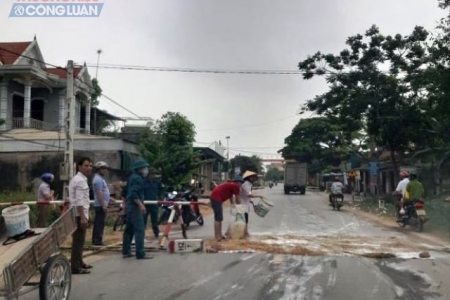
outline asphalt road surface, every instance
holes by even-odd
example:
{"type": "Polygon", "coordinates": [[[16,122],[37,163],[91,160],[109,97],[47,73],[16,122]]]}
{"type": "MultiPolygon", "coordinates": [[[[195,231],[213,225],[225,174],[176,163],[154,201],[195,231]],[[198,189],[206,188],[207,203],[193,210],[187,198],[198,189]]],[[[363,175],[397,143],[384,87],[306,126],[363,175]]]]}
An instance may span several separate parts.
{"type": "MultiPolygon", "coordinates": [[[[70,300],[104,299],[109,300],[179,300],[217,300],[222,299],[251,300],[339,300],[450,299],[450,256],[434,245],[426,244],[414,235],[409,234],[410,229],[389,228],[374,225],[355,216],[347,206],[339,212],[333,211],[327,204],[322,193],[309,191],[303,196],[297,194],[283,195],[282,186],[255,191],[268,197],[276,205],[264,219],[250,213],[250,229],[253,239],[284,246],[301,245],[306,248],[323,252],[320,256],[308,256],[256,253],[239,254],[235,253],[223,253],[209,254],[203,253],[181,254],[156,253],[154,259],[145,261],[122,258],[119,254],[95,258],[93,273],[89,275],[74,275],[70,300]],[[378,252],[395,254],[397,258],[375,259],[364,257],[364,253],[378,252]],[[422,249],[427,249],[432,256],[427,259],[415,258],[422,249]]],[[[206,217],[204,228],[193,224],[188,232],[189,237],[198,238],[212,237],[212,217],[206,217]]],[[[37,299],[37,293],[22,298],[37,299]]]]}

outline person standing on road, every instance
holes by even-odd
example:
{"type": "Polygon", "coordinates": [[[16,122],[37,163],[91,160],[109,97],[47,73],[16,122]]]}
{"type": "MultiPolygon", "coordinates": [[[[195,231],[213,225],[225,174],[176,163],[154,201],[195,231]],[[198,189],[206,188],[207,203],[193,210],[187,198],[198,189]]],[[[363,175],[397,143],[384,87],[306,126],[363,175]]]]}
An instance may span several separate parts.
{"type": "Polygon", "coordinates": [[[124,258],[132,257],[131,250],[131,245],[134,235],[136,247],[136,259],[149,259],[154,257],[145,255],[144,244],[145,231],[144,222],[144,215],[147,213],[146,208],[143,202],[144,198],[144,189],[145,179],[148,175],[148,163],[143,160],[136,161],[132,168],[133,172],[128,179],[127,184],[126,209],[126,225],[123,236],[122,253],[124,258]]]}
{"type": "Polygon", "coordinates": [[[260,196],[252,194],[252,191],[253,183],[256,179],[257,173],[250,171],[246,171],[243,176],[244,182],[241,187],[240,194],[241,194],[240,201],[241,199],[241,204],[246,206],[245,219],[246,224],[245,233],[245,238],[249,238],[248,225],[249,219],[250,205],[254,205],[253,201],[251,200],[254,198],[262,198],[262,196],[260,196]]]}
{"type": "Polygon", "coordinates": [[[44,173],[41,177],[42,182],[38,188],[37,199],[38,197],[37,203],[38,215],[36,227],[39,228],[43,228],[47,227],[47,222],[48,216],[50,209],[50,205],[41,203],[46,202],[53,200],[54,195],[54,191],[50,187],[51,182],[54,180],[54,175],[50,173],[44,173]]]}
{"type": "MultiPolygon", "coordinates": [[[[149,173],[144,185],[144,194],[145,200],[151,200],[155,201],[157,200],[161,200],[163,196],[163,185],[161,180],[157,179],[156,176],[158,172],[155,168],[150,168],[149,173]]],[[[146,229],[149,215],[150,215],[153,232],[156,239],[158,239],[159,235],[159,227],[158,223],[159,211],[159,206],[155,204],[149,204],[145,206],[147,211],[144,217],[144,226],[146,229]]]]}
{"type": "Polygon", "coordinates": [[[234,196],[235,198],[236,204],[240,204],[240,189],[244,181],[241,176],[237,176],[232,182],[227,182],[219,185],[215,187],[210,196],[210,200],[212,208],[214,212],[214,231],[215,239],[219,242],[225,238],[222,233],[223,209],[223,203],[234,196]]]}
{"type": "Polygon", "coordinates": [[[78,172],[71,180],[69,184],[69,199],[72,207],[75,207],[77,227],[75,231],[72,235],[72,241],[71,264],[72,274],[88,274],[91,272],[87,270],[93,266],[83,263],[83,251],[85,242],[87,223],[88,225],[90,203],[89,194],[88,176],[91,174],[92,168],[92,161],[86,157],[82,157],[77,164],[78,172]]]}
{"type": "Polygon", "coordinates": [[[107,184],[104,178],[108,171],[108,165],[105,161],[100,161],[95,164],[96,172],[93,180],[94,198],[94,206],[95,214],[93,230],[92,235],[92,244],[96,246],[100,246],[104,245],[103,241],[103,237],[106,215],[107,217],[107,210],[110,200],[110,192],[107,184]]]}

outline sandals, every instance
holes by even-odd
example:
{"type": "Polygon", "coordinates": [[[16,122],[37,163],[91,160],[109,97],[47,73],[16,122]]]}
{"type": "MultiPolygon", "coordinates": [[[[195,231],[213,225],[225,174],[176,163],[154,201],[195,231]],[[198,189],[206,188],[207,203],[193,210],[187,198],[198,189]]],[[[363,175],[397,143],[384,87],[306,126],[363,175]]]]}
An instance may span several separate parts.
{"type": "Polygon", "coordinates": [[[89,274],[91,273],[89,270],[81,269],[77,270],[73,270],[72,273],[72,274],[76,275],[80,275],[89,274]]]}
{"type": "Polygon", "coordinates": [[[91,269],[94,267],[91,265],[87,264],[83,264],[82,267],[84,269],[91,269]]]}

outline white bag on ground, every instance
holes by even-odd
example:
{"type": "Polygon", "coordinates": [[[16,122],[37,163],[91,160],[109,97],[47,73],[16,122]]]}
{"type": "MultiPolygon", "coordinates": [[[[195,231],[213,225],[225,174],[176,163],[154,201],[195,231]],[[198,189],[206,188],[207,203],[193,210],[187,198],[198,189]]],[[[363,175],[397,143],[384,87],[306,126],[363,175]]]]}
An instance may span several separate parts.
{"type": "Polygon", "coordinates": [[[246,225],[245,220],[245,215],[247,206],[245,205],[240,205],[232,204],[231,209],[231,217],[228,231],[230,239],[234,240],[238,239],[242,239],[245,235],[245,229],[246,225]]]}

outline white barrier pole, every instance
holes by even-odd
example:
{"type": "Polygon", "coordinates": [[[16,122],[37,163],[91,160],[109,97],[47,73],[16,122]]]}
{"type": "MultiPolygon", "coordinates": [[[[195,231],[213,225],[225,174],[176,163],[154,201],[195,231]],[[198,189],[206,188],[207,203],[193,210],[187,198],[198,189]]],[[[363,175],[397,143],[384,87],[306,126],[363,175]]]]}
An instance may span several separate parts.
{"type": "MultiPolygon", "coordinates": [[[[26,205],[52,205],[57,204],[61,205],[67,203],[69,203],[69,201],[58,200],[54,200],[52,201],[42,201],[38,203],[39,202],[33,201],[29,201],[19,202],[21,201],[13,202],[8,202],[0,203],[0,206],[4,206],[21,205],[21,204],[26,205]]],[[[179,201],[173,201],[151,200],[144,200],[143,203],[145,204],[162,205],[160,204],[179,205],[209,205],[209,202],[203,202],[197,201],[199,202],[179,201]]],[[[121,200],[114,200],[114,203],[123,203],[123,201],[121,200]]],[[[94,202],[92,199],[89,204],[93,204],[94,202]]]]}

